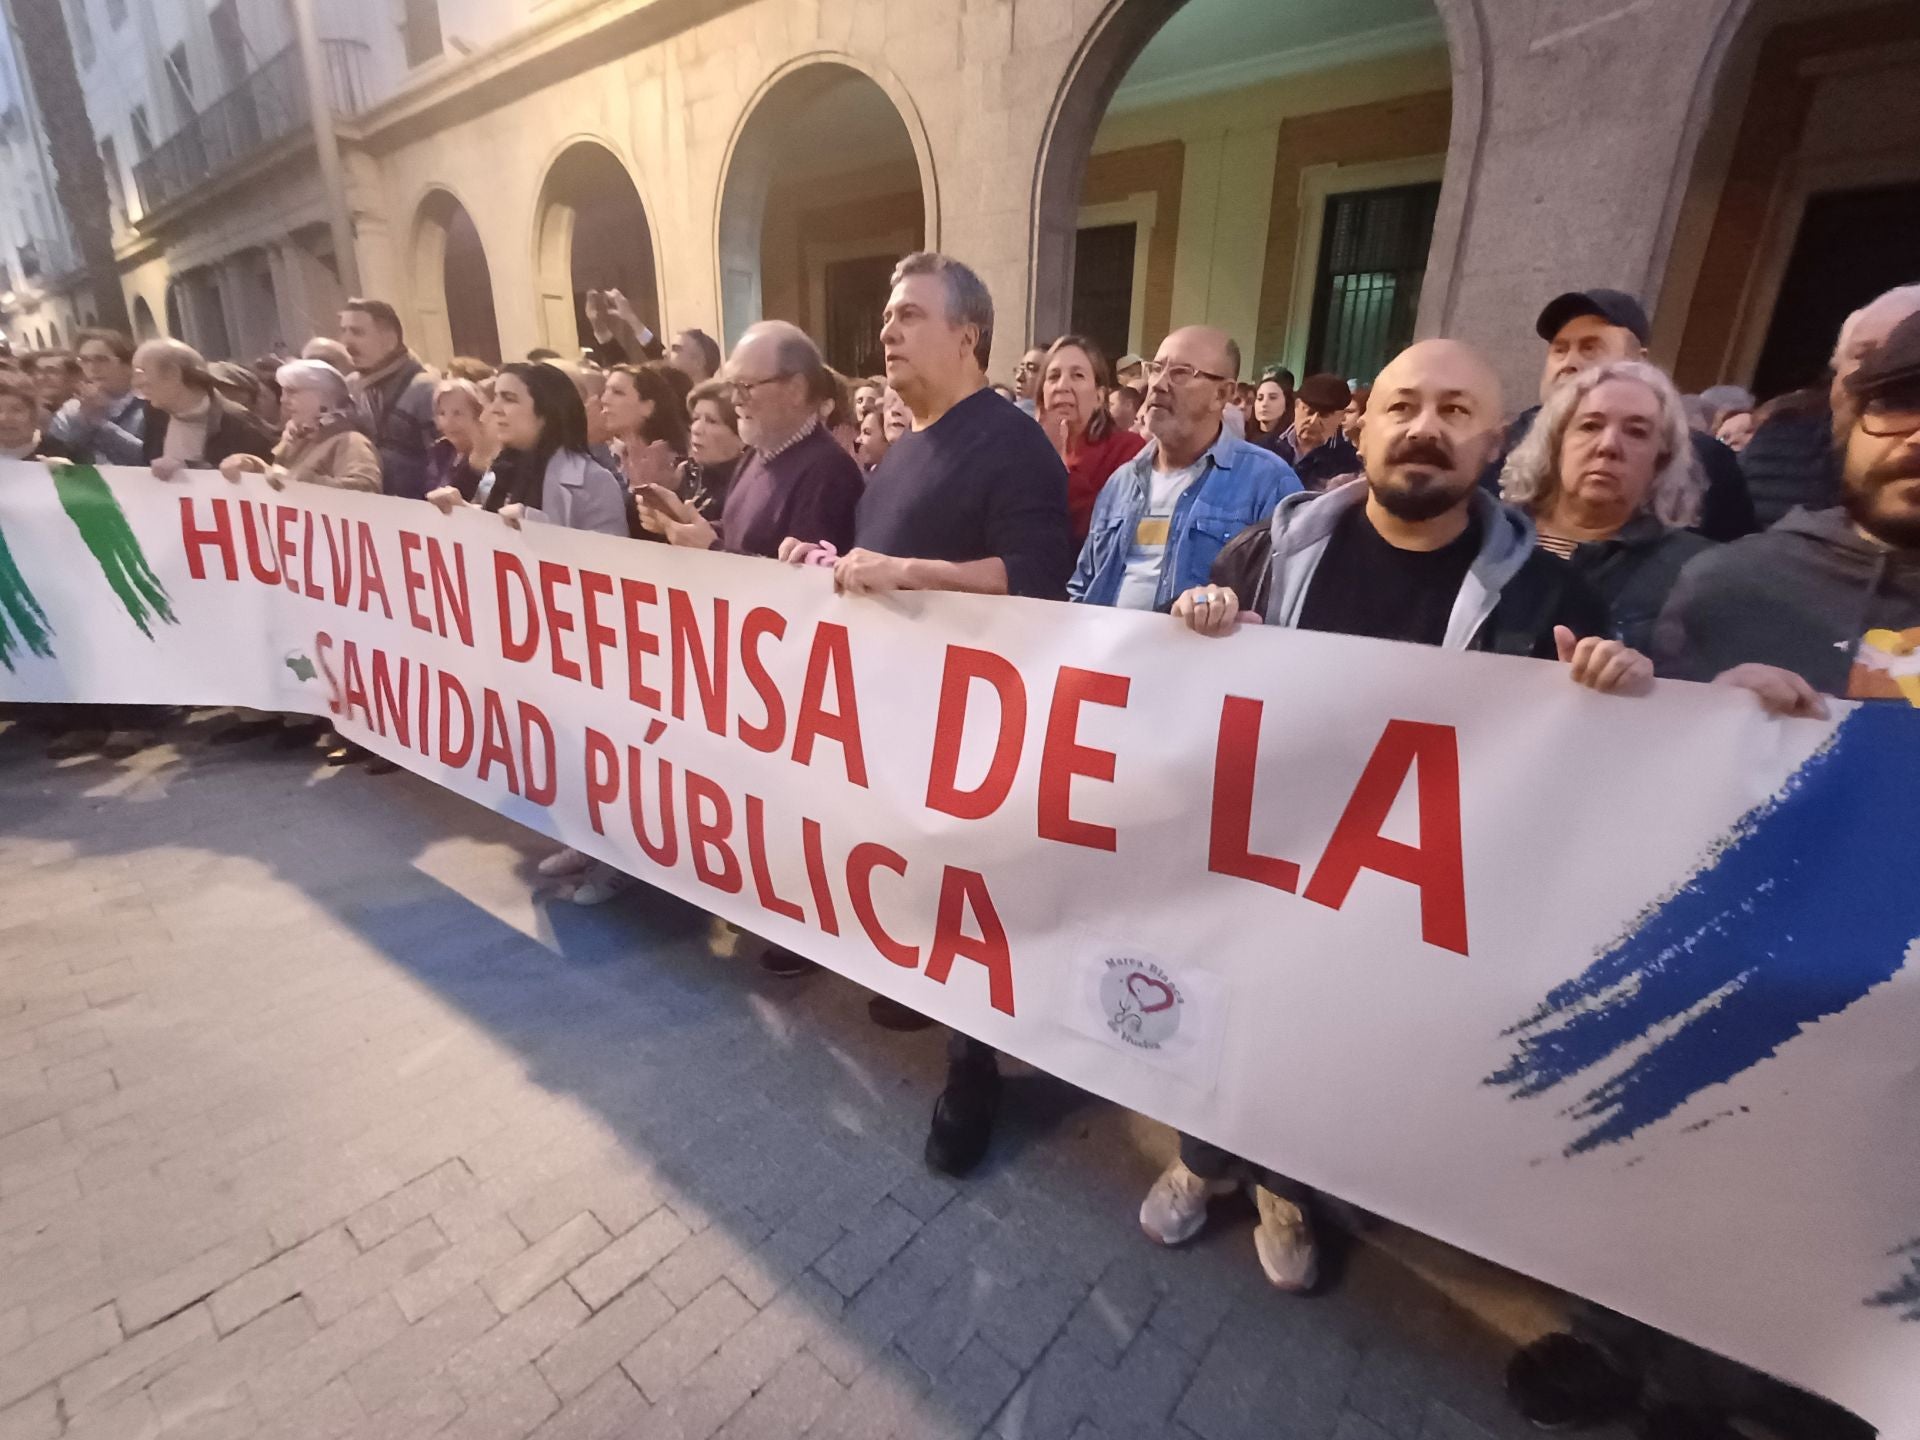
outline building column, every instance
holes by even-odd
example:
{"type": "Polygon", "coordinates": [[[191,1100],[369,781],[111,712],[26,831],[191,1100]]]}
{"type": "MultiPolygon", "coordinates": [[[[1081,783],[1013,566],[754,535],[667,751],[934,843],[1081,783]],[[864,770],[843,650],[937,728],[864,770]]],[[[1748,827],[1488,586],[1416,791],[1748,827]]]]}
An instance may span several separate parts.
{"type": "Polygon", "coordinates": [[[1458,1],[1444,5],[1453,59],[1455,116],[1442,202],[1421,305],[1421,333],[1450,335],[1483,348],[1503,375],[1510,409],[1531,402],[1542,356],[1532,323],[1541,305],[1561,291],[1603,286],[1635,293],[1654,311],[1671,238],[1729,43],[1746,8],[1745,0],[1538,0],[1529,9],[1474,0],[1475,17],[1458,1]]]}

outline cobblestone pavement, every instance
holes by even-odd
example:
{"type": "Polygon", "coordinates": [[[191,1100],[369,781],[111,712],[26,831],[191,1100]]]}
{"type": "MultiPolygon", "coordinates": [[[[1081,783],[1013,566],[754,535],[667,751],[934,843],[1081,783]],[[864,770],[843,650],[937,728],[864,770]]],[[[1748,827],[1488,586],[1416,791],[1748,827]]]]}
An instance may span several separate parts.
{"type": "Polygon", "coordinates": [[[904,1437],[1465,1440],[1530,1433],[1502,1411],[1500,1342],[1369,1236],[1324,1299],[1285,1299],[1264,1286],[1243,1214],[1178,1253],[1156,1250],[1137,1233],[1137,1202],[1172,1148],[1169,1131],[1038,1074],[1009,1081],[1002,1138],[979,1177],[957,1185],[926,1173],[918,1153],[943,1060],[937,1039],[873,1029],[858,989],[825,973],[793,983],[766,978],[703,913],[646,890],[594,911],[530,898],[541,839],[410,776],[333,773],[263,747],[207,748],[203,720],[130,763],[50,763],[21,735],[0,735],[0,1438],[183,1437],[904,1437]]]}

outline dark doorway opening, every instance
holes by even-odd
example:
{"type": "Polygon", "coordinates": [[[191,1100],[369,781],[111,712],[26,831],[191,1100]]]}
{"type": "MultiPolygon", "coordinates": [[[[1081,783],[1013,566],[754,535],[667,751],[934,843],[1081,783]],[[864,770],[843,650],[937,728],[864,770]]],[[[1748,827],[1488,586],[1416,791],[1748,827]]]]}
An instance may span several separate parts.
{"type": "Polygon", "coordinates": [[[497,365],[502,360],[496,318],[493,310],[490,271],[477,230],[465,207],[457,207],[447,222],[444,262],[444,286],[451,343],[454,355],[475,357],[497,365]]]}
{"type": "Polygon", "coordinates": [[[1137,228],[1133,222],[1080,229],[1076,236],[1071,331],[1096,341],[1111,361],[1116,361],[1129,349],[1137,228]]]}
{"type": "Polygon", "coordinates": [[[1823,382],[1838,332],[1846,316],[1891,287],[1920,281],[1920,183],[1823,193],[1809,198],[1751,385],[1757,396],[1765,398],[1823,382]]]}
{"type": "Polygon", "coordinates": [[[1329,372],[1359,383],[1370,383],[1387,361],[1412,339],[1440,187],[1437,182],[1331,195],[1326,202],[1305,368],[1308,373],[1329,372]]]}
{"type": "Polygon", "coordinates": [[[879,336],[896,256],[878,255],[830,263],[824,267],[826,362],[846,376],[859,377],[882,373],[884,366],[879,336]]]}

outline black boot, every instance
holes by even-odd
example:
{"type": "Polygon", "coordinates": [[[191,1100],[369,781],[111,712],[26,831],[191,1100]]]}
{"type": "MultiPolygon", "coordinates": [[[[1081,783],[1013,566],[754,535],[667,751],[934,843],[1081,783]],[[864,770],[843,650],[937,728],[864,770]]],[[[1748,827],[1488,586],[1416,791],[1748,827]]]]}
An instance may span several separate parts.
{"type": "Polygon", "coordinates": [[[1600,1349],[1567,1333],[1552,1333],[1516,1351],[1506,1368],[1506,1393],[1522,1417],[1543,1430],[1566,1431],[1598,1426],[1626,1415],[1637,1402],[1639,1387],[1600,1349]]]}
{"type": "Polygon", "coordinates": [[[990,1143],[1001,1083],[996,1063],[957,1063],[949,1068],[946,1087],[936,1103],[924,1154],[927,1165],[938,1172],[959,1178],[974,1169],[984,1156],[990,1143]]]}

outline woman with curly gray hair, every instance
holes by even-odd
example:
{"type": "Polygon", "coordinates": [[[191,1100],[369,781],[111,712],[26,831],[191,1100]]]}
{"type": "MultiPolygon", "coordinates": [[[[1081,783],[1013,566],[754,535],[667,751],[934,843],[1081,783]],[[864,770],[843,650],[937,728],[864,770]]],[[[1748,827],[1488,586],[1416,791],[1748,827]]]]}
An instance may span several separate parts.
{"type": "Polygon", "coordinates": [[[1713,543],[1684,528],[1698,522],[1705,482],[1696,465],[1682,401],[1671,381],[1658,368],[1641,361],[1615,361],[1584,371],[1555,389],[1526,437],[1508,459],[1501,476],[1502,497],[1532,515],[1541,547],[1568,560],[1609,604],[1618,639],[1644,653],[1650,649],[1652,627],[1684,563],[1713,543]]]}

